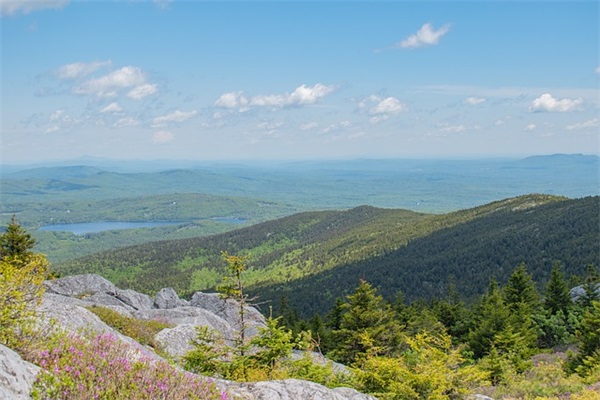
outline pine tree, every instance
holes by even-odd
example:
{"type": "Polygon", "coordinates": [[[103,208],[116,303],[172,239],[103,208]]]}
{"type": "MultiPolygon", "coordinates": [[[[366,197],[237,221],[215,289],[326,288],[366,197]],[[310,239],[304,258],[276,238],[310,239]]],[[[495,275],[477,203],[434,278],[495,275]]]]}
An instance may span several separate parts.
{"type": "MultiPolygon", "coordinates": [[[[226,301],[233,300],[237,302],[239,311],[238,313],[239,323],[235,340],[236,344],[235,348],[240,359],[244,359],[248,347],[248,343],[246,337],[247,323],[246,318],[246,307],[250,305],[250,301],[247,294],[244,293],[245,285],[241,275],[246,271],[246,262],[247,258],[233,255],[223,252],[222,255],[227,263],[227,270],[228,274],[223,278],[223,284],[217,287],[217,291],[220,293],[220,297],[226,301]]],[[[245,371],[242,367],[242,371],[245,375],[245,371]]]]}
{"type": "Polygon", "coordinates": [[[578,340],[578,353],[570,357],[567,363],[567,368],[583,376],[586,376],[595,369],[598,369],[600,364],[600,301],[593,301],[590,308],[586,312],[583,319],[577,336],[578,340]]]}
{"type": "Polygon", "coordinates": [[[532,277],[527,271],[525,263],[520,263],[516,268],[510,277],[504,289],[506,304],[513,312],[525,309],[524,311],[530,313],[538,307],[539,303],[539,295],[534,285],[532,277]]]}
{"type": "Polygon", "coordinates": [[[551,273],[551,275],[546,288],[546,292],[544,302],[544,306],[552,315],[556,314],[560,311],[566,316],[572,305],[571,299],[566,281],[560,269],[560,265],[557,261],[553,266],[551,273]]]}
{"type": "Polygon", "coordinates": [[[468,343],[476,358],[480,358],[488,354],[492,349],[496,335],[503,331],[508,323],[510,312],[505,303],[504,297],[496,281],[492,279],[489,285],[488,291],[482,298],[481,302],[477,308],[476,313],[477,317],[475,322],[475,326],[471,329],[468,335],[468,343]]]}
{"type": "Polygon", "coordinates": [[[16,257],[23,258],[32,255],[35,242],[34,238],[28,232],[27,233],[17,221],[15,216],[13,215],[9,224],[4,233],[0,235],[0,261],[6,257],[16,257]]]}
{"type": "Polygon", "coordinates": [[[388,355],[398,347],[400,339],[400,326],[395,320],[395,314],[391,306],[383,301],[382,297],[376,294],[376,290],[368,282],[361,280],[354,293],[347,296],[347,302],[342,305],[343,313],[341,317],[340,329],[333,332],[337,343],[336,349],[330,354],[343,363],[353,363],[360,356],[367,355],[388,355]]]}

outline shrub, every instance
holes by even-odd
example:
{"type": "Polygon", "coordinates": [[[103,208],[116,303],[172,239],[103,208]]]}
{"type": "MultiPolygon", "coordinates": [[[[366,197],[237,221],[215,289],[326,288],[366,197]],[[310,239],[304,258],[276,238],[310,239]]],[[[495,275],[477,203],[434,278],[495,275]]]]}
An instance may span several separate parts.
{"type": "Polygon", "coordinates": [[[382,357],[367,357],[356,365],[359,369],[354,370],[354,377],[358,389],[372,394],[381,399],[448,399],[463,398],[475,387],[487,379],[487,373],[474,366],[462,365],[464,361],[458,350],[451,348],[451,338],[447,335],[435,336],[423,333],[406,339],[410,348],[398,358],[382,357]]]}
{"type": "Polygon", "coordinates": [[[49,265],[45,257],[39,254],[28,254],[24,255],[8,255],[0,258],[0,344],[16,349],[20,347],[22,338],[30,332],[34,324],[37,313],[36,308],[41,301],[44,292],[43,281],[48,277],[49,265]]]}
{"type": "Polygon", "coordinates": [[[154,339],[157,333],[166,328],[172,327],[172,325],[166,322],[157,320],[143,320],[124,315],[110,308],[99,306],[92,306],[87,308],[99,317],[105,323],[125,335],[130,337],[143,345],[149,346],[157,350],[159,349],[159,345],[154,339]]]}
{"type": "Polygon", "coordinates": [[[58,337],[53,346],[37,353],[32,361],[43,368],[34,385],[32,395],[34,399],[86,400],[93,399],[119,400],[140,399],[220,399],[227,398],[224,393],[219,394],[213,383],[205,378],[179,370],[164,360],[158,360],[141,353],[129,345],[120,341],[112,334],[101,334],[90,340],[78,336],[64,335],[58,337]]]}

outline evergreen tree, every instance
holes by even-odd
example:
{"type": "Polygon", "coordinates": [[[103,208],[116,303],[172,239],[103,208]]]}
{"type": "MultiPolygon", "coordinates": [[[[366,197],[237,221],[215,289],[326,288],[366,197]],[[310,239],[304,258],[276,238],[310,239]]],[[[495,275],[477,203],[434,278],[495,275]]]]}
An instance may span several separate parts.
{"type": "Polygon", "coordinates": [[[0,261],[6,257],[16,257],[23,258],[32,255],[35,242],[34,238],[28,232],[27,233],[17,221],[15,216],[13,215],[9,224],[4,233],[0,235],[0,261]]]}
{"type": "Polygon", "coordinates": [[[552,269],[550,278],[547,285],[544,302],[544,306],[552,315],[556,314],[560,311],[566,316],[572,305],[571,299],[566,281],[560,269],[560,263],[555,262],[552,269]]]}
{"type": "Polygon", "coordinates": [[[580,329],[577,334],[578,342],[578,352],[575,356],[570,356],[567,364],[567,368],[583,376],[587,375],[595,369],[600,369],[600,301],[594,301],[591,306],[586,312],[582,321],[580,329]]]}
{"type": "Polygon", "coordinates": [[[477,317],[475,321],[475,325],[470,331],[468,335],[468,343],[476,358],[481,358],[491,351],[496,335],[503,331],[508,323],[510,312],[505,303],[504,297],[496,281],[491,279],[488,291],[482,298],[481,302],[476,310],[477,317]]]}
{"type": "Polygon", "coordinates": [[[400,327],[395,320],[395,313],[389,304],[384,302],[382,297],[376,294],[376,290],[368,282],[361,280],[354,293],[347,296],[347,302],[342,305],[343,313],[341,317],[340,329],[335,331],[336,347],[331,354],[335,359],[348,364],[353,363],[360,355],[387,355],[391,353],[398,347],[400,340],[400,327]]]}
{"type": "Polygon", "coordinates": [[[246,271],[246,257],[234,256],[224,252],[221,254],[227,263],[227,270],[228,274],[223,278],[223,284],[217,287],[217,291],[220,293],[220,297],[226,301],[233,300],[237,302],[239,311],[238,314],[239,322],[237,332],[237,336],[235,339],[237,352],[241,359],[244,358],[248,345],[246,337],[247,324],[246,317],[246,307],[251,304],[248,295],[244,292],[245,284],[242,278],[242,274],[246,271]]]}
{"type": "Polygon", "coordinates": [[[534,285],[532,277],[527,271],[526,263],[520,263],[516,268],[510,277],[504,289],[506,304],[512,312],[525,308],[523,311],[530,313],[538,307],[539,303],[539,295],[534,285]]]}

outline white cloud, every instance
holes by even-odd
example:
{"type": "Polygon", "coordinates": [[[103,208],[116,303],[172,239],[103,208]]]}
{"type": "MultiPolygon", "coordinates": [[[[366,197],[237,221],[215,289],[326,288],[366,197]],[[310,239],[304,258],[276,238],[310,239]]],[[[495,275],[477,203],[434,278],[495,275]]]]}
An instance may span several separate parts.
{"type": "Polygon", "coordinates": [[[462,125],[453,125],[445,126],[444,128],[440,129],[440,132],[445,133],[459,133],[463,132],[467,129],[464,125],[460,124],[462,125]]]}
{"type": "Polygon", "coordinates": [[[401,112],[405,111],[405,107],[397,98],[393,97],[387,97],[387,98],[379,100],[377,104],[369,110],[370,115],[378,115],[383,114],[390,115],[397,114],[401,112]]]}
{"type": "Polygon", "coordinates": [[[598,66],[597,68],[596,66],[595,72],[596,74],[600,74],[600,66],[598,66]]]}
{"type": "Polygon", "coordinates": [[[49,121],[52,122],[63,119],[66,115],[66,111],[61,109],[57,110],[55,110],[49,117],[49,121]]]}
{"type": "Polygon", "coordinates": [[[299,128],[303,131],[314,129],[318,127],[319,126],[317,122],[310,122],[302,124],[301,124],[299,128]]]}
{"type": "Polygon", "coordinates": [[[303,84],[295,89],[291,94],[287,93],[279,95],[272,94],[268,95],[262,95],[253,97],[250,101],[251,105],[260,106],[282,107],[287,106],[315,104],[320,99],[334,91],[335,87],[318,83],[311,87],[309,87],[303,84]]]}
{"type": "Polygon", "coordinates": [[[140,100],[150,95],[155,94],[158,90],[156,84],[144,84],[134,88],[128,92],[127,96],[135,100],[140,100]]]}
{"type": "Polygon", "coordinates": [[[0,16],[13,16],[20,13],[24,14],[28,14],[34,11],[45,9],[59,9],[65,7],[69,2],[69,0],[2,0],[0,3],[0,16]]]}
{"type": "Polygon", "coordinates": [[[169,123],[176,122],[182,122],[190,118],[191,118],[197,114],[197,110],[194,110],[187,112],[177,110],[166,115],[154,118],[153,122],[153,126],[160,126],[165,125],[169,123]]]}
{"type": "Polygon", "coordinates": [[[392,116],[396,115],[407,110],[406,106],[401,101],[394,97],[390,97],[382,98],[376,95],[372,95],[367,98],[360,101],[358,104],[359,109],[366,111],[368,108],[368,113],[370,116],[369,120],[372,125],[388,119],[392,116]]]}
{"type": "Polygon", "coordinates": [[[96,95],[100,97],[112,97],[117,94],[116,90],[126,88],[144,85],[146,81],[144,74],[139,68],[131,66],[125,66],[102,77],[90,80],[75,88],[74,92],[78,94],[89,94],[96,95]]]}
{"type": "Polygon", "coordinates": [[[524,131],[532,131],[536,129],[537,127],[537,125],[532,123],[530,124],[528,124],[524,129],[524,131]]]}
{"type": "Polygon", "coordinates": [[[583,102],[582,98],[574,99],[570,99],[566,98],[558,100],[548,93],[546,93],[533,100],[529,109],[532,112],[542,111],[553,112],[567,112],[577,110],[583,102]]]}
{"type": "Polygon", "coordinates": [[[344,121],[340,121],[342,122],[332,124],[325,128],[320,131],[323,133],[328,133],[342,130],[351,126],[351,122],[346,120],[344,121]]]}
{"type": "Polygon", "coordinates": [[[119,112],[123,110],[121,106],[116,102],[112,102],[101,110],[100,112],[103,113],[112,113],[119,112]]]}
{"type": "Polygon", "coordinates": [[[162,144],[170,142],[175,139],[174,138],[174,134],[168,131],[158,131],[153,134],[152,139],[151,139],[153,143],[158,144],[162,144]]]}
{"type": "Polygon", "coordinates": [[[434,45],[438,43],[441,38],[450,31],[450,25],[446,24],[437,30],[434,30],[430,23],[425,23],[415,34],[411,35],[407,38],[399,43],[397,46],[401,48],[415,48],[427,45],[434,45]]]}
{"type": "Polygon", "coordinates": [[[237,92],[231,92],[223,94],[215,103],[215,106],[225,108],[246,108],[249,102],[248,99],[244,96],[242,91],[237,92]]]}
{"type": "Polygon", "coordinates": [[[290,104],[295,104],[300,105],[311,104],[315,103],[320,99],[324,97],[334,91],[335,87],[331,86],[323,85],[319,83],[312,87],[308,87],[304,84],[295,89],[289,97],[290,104]]]}
{"type": "Polygon", "coordinates": [[[477,105],[485,102],[486,100],[485,98],[475,97],[469,97],[464,100],[464,103],[471,105],[477,105]]]}
{"type": "Polygon", "coordinates": [[[86,63],[80,62],[67,64],[60,67],[57,72],[58,79],[76,79],[90,74],[101,68],[108,67],[112,64],[110,60],[109,61],[95,62],[86,63]]]}
{"type": "Polygon", "coordinates": [[[318,83],[311,87],[303,84],[295,89],[292,93],[274,94],[260,95],[254,96],[249,99],[241,92],[229,92],[222,95],[215,101],[215,106],[225,108],[237,108],[244,112],[249,106],[278,108],[290,106],[301,106],[313,104],[317,102],[322,98],[336,90],[335,86],[325,85],[318,83]]]}
{"type": "Polygon", "coordinates": [[[595,118],[584,122],[572,124],[565,127],[568,130],[580,130],[596,128],[600,127],[600,122],[598,118],[595,118]]]}
{"type": "Polygon", "coordinates": [[[119,119],[119,120],[115,122],[114,127],[119,128],[130,127],[137,126],[141,123],[138,120],[132,117],[124,117],[119,119]]]}

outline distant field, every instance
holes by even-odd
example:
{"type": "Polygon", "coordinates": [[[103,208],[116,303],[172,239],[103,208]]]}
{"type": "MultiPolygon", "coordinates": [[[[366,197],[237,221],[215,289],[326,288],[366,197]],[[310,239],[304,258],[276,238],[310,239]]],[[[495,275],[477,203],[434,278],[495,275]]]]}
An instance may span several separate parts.
{"type": "Polygon", "coordinates": [[[532,193],[539,193],[577,198],[600,194],[599,157],[578,155],[555,155],[525,158],[521,160],[370,160],[326,161],[250,164],[196,164],[181,168],[157,170],[157,166],[128,164],[122,165],[63,166],[28,168],[4,167],[0,182],[0,225],[5,225],[14,214],[27,229],[34,231],[41,226],[51,224],[108,221],[181,221],[183,226],[104,232],[82,237],[60,232],[35,232],[41,250],[53,261],[63,260],[106,249],[157,240],[199,236],[224,232],[238,227],[210,219],[219,217],[247,219],[249,225],[302,211],[351,208],[361,205],[410,210],[427,213],[443,213],[477,206],[501,199],[532,193]]]}

